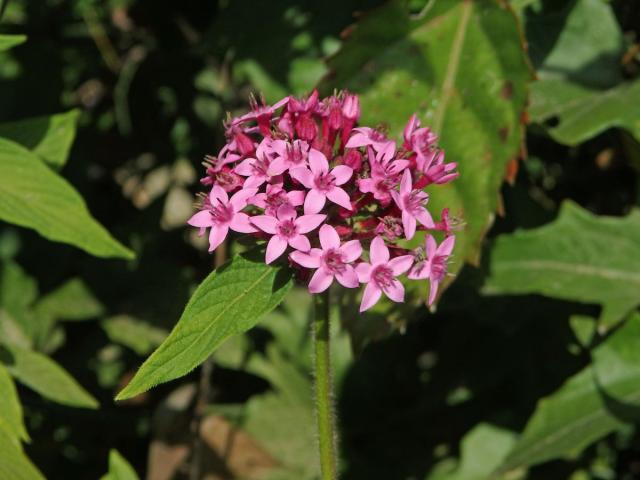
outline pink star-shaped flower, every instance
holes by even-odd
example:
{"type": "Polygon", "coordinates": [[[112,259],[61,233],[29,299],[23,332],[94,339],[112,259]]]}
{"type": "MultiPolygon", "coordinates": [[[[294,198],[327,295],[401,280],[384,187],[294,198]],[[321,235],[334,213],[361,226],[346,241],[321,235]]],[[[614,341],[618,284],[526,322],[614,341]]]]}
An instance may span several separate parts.
{"type": "Polygon", "coordinates": [[[294,140],[292,143],[281,140],[275,140],[273,144],[274,159],[271,163],[269,169],[271,175],[280,175],[292,168],[306,167],[309,151],[309,145],[306,141],[300,140],[294,140]]]}
{"type": "Polygon", "coordinates": [[[372,193],[375,199],[385,204],[389,203],[391,199],[391,193],[398,183],[398,179],[400,175],[409,165],[409,161],[405,160],[392,160],[395,150],[390,150],[377,155],[370,145],[368,148],[368,157],[371,169],[369,178],[363,178],[358,180],[358,186],[360,191],[364,193],[372,193]]]}
{"type": "Polygon", "coordinates": [[[257,194],[250,199],[249,203],[263,209],[266,215],[276,216],[278,208],[283,205],[294,207],[302,205],[304,201],[305,195],[304,191],[300,190],[287,191],[283,189],[282,184],[268,184],[266,187],[266,192],[257,194]]]}
{"type": "Polygon", "coordinates": [[[309,251],[311,247],[309,240],[304,234],[308,233],[315,229],[326,219],[326,215],[322,214],[318,214],[304,215],[298,218],[294,208],[284,205],[277,210],[277,216],[263,215],[254,216],[250,218],[251,223],[264,232],[273,235],[267,245],[265,261],[269,264],[282,255],[286,249],[288,245],[297,250],[309,251]]]}
{"type": "Polygon", "coordinates": [[[363,262],[357,265],[356,272],[360,282],[367,284],[363,296],[360,307],[360,312],[367,310],[377,303],[381,296],[382,292],[394,302],[404,302],[404,286],[395,278],[406,272],[411,266],[413,262],[413,255],[403,255],[389,260],[390,256],[389,251],[382,238],[378,236],[373,239],[370,248],[370,263],[363,262]]]}
{"type": "Polygon", "coordinates": [[[359,240],[351,240],[341,245],[339,236],[334,227],[326,224],[319,229],[319,236],[321,248],[313,248],[307,253],[299,251],[292,252],[290,256],[292,260],[304,267],[317,269],[310,281],[308,288],[311,293],[319,293],[325,291],[332,283],[334,278],[343,286],[349,288],[356,288],[359,284],[357,275],[351,263],[361,257],[362,249],[359,240]]]}
{"type": "Polygon", "coordinates": [[[237,232],[244,233],[252,233],[257,231],[249,221],[249,216],[241,211],[247,204],[248,199],[256,194],[257,189],[244,189],[237,192],[229,199],[227,192],[220,186],[214,185],[209,196],[209,201],[206,208],[193,215],[188,221],[188,224],[202,229],[211,227],[209,238],[209,251],[215,250],[225,239],[230,229],[237,232]]]}
{"type": "Polygon", "coordinates": [[[425,206],[429,198],[428,194],[421,190],[413,189],[411,173],[409,170],[405,170],[401,180],[399,192],[392,191],[391,194],[395,202],[402,213],[402,221],[406,239],[410,239],[414,236],[418,222],[428,228],[433,228],[434,224],[431,216],[425,206]]]}
{"type": "Polygon", "coordinates": [[[429,278],[430,282],[430,288],[428,300],[428,304],[431,305],[436,297],[437,291],[440,283],[447,273],[447,261],[455,245],[455,236],[448,236],[438,247],[433,235],[427,235],[425,242],[425,259],[418,255],[418,260],[412,267],[408,274],[408,278],[416,280],[429,278]]]}
{"type": "Polygon", "coordinates": [[[371,145],[377,153],[385,154],[392,150],[395,152],[395,143],[393,140],[389,140],[384,134],[374,129],[366,127],[353,128],[354,134],[350,137],[345,146],[347,148],[356,148],[371,145]]]}
{"type": "Polygon", "coordinates": [[[267,182],[269,182],[273,176],[270,171],[272,148],[271,139],[264,139],[257,148],[255,158],[248,158],[244,160],[235,167],[235,173],[247,177],[244,184],[244,188],[256,188],[267,182]]]}
{"type": "Polygon", "coordinates": [[[450,163],[444,163],[445,155],[444,151],[440,150],[434,150],[423,157],[418,156],[417,161],[417,165],[419,169],[424,175],[426,185],[431,184],[442,184],[447,183],[457,178],[458,172],[454,171],[458,165],[454,162],[450,163]]]}
{"type": "Polygon", "coordinates": [[[309,152],[309,168],[303,167],[293,168],[289,172],[292,177],[309,189],[304,202],[304,210],[305,214],[312,214],[321,211],[325,204],[327,198],[334,203],[339,205],[348,210],[351,210],[351,204],[349,196],[344,189],[338,186],[345,184],[351,177],[354,171],[346,165],[339,165],[335,167],[330,171],[328,162],[324,154],[317,150],[311,148],[309,152]]]}

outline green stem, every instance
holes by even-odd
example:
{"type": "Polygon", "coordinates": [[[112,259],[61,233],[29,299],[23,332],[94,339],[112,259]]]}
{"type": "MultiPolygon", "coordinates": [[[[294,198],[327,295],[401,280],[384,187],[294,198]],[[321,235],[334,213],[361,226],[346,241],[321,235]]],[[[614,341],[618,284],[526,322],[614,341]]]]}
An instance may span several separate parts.
{"type": "Polygon", "coordinates": [[[321,466],[322,480],[337,480],[336,465],[336,440],[334,424],[331,366],[330,357],[330,300],[329,289],[325,293],[314,295],[315,302],[314,333],[315,359],[315,395],[321,466]]]}

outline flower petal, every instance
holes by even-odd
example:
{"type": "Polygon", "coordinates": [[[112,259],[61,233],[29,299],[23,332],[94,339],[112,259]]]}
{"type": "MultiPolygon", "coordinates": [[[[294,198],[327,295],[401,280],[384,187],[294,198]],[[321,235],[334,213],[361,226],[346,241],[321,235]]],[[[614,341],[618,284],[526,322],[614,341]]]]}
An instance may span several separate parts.
{"type": "Polygon", "coordinates": [[[435,299],[438,289],[439,285],[439,281],[435,280],[431,279],[433,280],[430,280],[430,286],[429,290],[428,305],[430,306],[432,305],[435,299]]]}
{"type": "Polygon", "coordinates": [[[308,215],[304,215],[300,217],[295,220],[295,224],[299,232],[303,234],[308,233],[316,229],[326,218],[326,214],[310,214],[308,215]]]}
{"type": "Polygon", "coordinates": [[[242,210],[247,204],[249,199],[257,193],[257,189],[253,188],[243,188],[234,194],[229,201],[233,207],[236,212],[242,210]]]}
{"type": "Polygon", "coordinates": [[[345,270],[341,272],[336,274],[336,280],[343,286],[347,288],[357,288],[359,284],[358,277],[353,267],[349,265],[345,266],[345,270]]]}
{"type": "Polygon", "coordinates": [[[406,210],[402,212],[402,220],[405,237],[408,240],[412,239],[415,234],[417,223],[416,219],[410,214],[406,210]]]}
{"type": "Polygon", "coordinates": [[[335,179],[335,185],[342,185],[350,179],[353,174],[353,169],[348,166],[344,165],[337,165],[331,172],[331,173],[335,179]]]}
{"type": "Polygon", "coordinates": [[[267,245],[265,260],[267,264],[269,264],[282,255],[287,248],[288,242],[279,236],[277,235],[273,235],[267,245]]]}
{"type": "Polygon", "coordinates": [[[190,225],[196,227],[208,227],[213,225],[212,216],[208,210],[202,210],[193,215],[187,222],[190,225]]]}
{"type": "Polygon", "coordinates": [[[362,252],[362,248],[361,244],[359,240],[352,240],[345,243],[340,247],[340,252],[343,254],[345,263],[350,263],[356,260],[361,256],[362,252]]]}
{"type": "Polygon", "coordinates": [[[228,233],[229,227],[227,226],[222,226],[214,225],[211,229],[209,236],[209,252],[214,251],[225,239],[228,233]]]}
{"type": "Polygon", "coordinates": [[[366,311],[377,303],[381,296],[382,292],[374,283],[368,283],[364,291],[359,311],[362,312],[366,311]]]}
{"type": "Polygon", "coordinates": [[[278,157],[273,161],[269,164],[268,171],[269,175],[274,176],[279,175],[285,172],[289,166],[287,161],[282,157],[278,157]]]}
{"type": "Polygon", "coordinates": [[[373,239],[370,248],[370,258],[372,264],[387,263],[389,260],[389,251],[382,237],[378,236],[373,239]]]}
{"type": "Polygon", "coordinates": [[[213,205],[217,205],[219,203],[228,204],[228,196],[226,191],[220,186],[216,184],[213,186],[209,196],[210,201],[213,205]]]}
{"type": "Polygon", "coordinates": [[[237,232],[244,233],[253,233],[259,231],[250,223],[250,217],[244,213],[240,212],[235,214],[229,225],[231,229],[237,232]]]}
{"type": "Polygon", "coordinates": [[[234,171],[238,174],[247,177],[253,175],[254,171],[253,165],[257,160],[253,158],[247,158],[237,165],[235,166],[234,171]]]}
{"type": "Polygon", "coordinates": [[[329,165],[327,159],[323,153],[315,149],[311,148],[309,151],[309,165],[312,173],[316,176],[320,174],[327,173],[329,170],[329,165]]]}
{"type": "Polygon", "coordinates": [[[363,283],[368,283],[370,280],[372,268],[371,264],[364,262],[360,262],[362,263],[357,264],[355,268],[356,273],[360,282],[363,283]]]}
{"type": "Polygon", "coordinates": [[[454,247],[455,243],[455,235],[454,237],[453,235],[446,238],[437,249],[437,253],[440,255],[445,256],[449,256],[451,253],[454,247]]]}
{"type": "Polygon", "coordinates": [[[326,224],[320,228],[319,233],[319,237],[321,245],[323,250],[336,249],[340,247],[340,239],[338,234],[334,227],[330,225],[326,224]]]}
{"type": "Polygon", "coordinates": [[[311,293],[319,293],[325,291],[330,286],[333,281],[334,276],[323,268],[319,268],[314,274],[310,280],[308,288],[311,293]]]}
{"type": "Polygon", "coordinates": [[[297,250],[291,253],[290,256],[291,259],[298,264],[306,268],[319,268],[321,261],[321,257],[322,251],[317,248],[313,248],[306,252],[302,252],[297,250]]]}
{"type": "Polygon", "coordinates": [[[293,168],[288,171],[292,178],[293,178],[309,189],[313,188],[314,184],[314,176],[308,168],[304,167],[296,167],[298,168],[293,168]]]}
{"type": "Polygon", "coordinates": [[[392,259],[388,262],[388,266],[392,269],[394,277],[403,274],[408,271],[411,267],[413,263],[414,257],[411,255],[403,255],[392,259]]]}
{"type": "Polygon", "coordinates": [[[250,222],[254,225],[259,229],[267,233],[271,234],[275,234],[277,228],[278,220],[274,217],[266,215],[259,215],[250,217],[250,222]]]}
{"type": "Polygon", "coordinates": [[[315,214],[322,210],[326,202],[326,195],[323,193],[315,189],[311,189],[307,194],[305,199],[304,206],[304,214],[315,214]]]}
{"type": "Polygon", "coordinates": [[[401,282],[400,283],[397,279],[393,279],[389,285],[384,288],[384,292],[392,301],[400,303],[404,301],[405,290],[401,282]]]}
{"type": "Polygon", "coordinates": [[[339,187],[334,187],[326,193],[326,197],[333,202],[348,210],[352,210],[350,198],[346,191],[339,187]]]}
{"type": "Polygon", "coordinates": [[[298,206],[303,204],[304,202],[305,196],[305,192],[301,190],[294,190],[296,191],[291,191],[287,193],[287,197],[292,206],[298,206]]]}
{"type": "Polygon", "coordinates": [[[288,240],[289,245],[297,250],[306,252],[310,250],[311,246],[309,241],[307,237],[303,235],[299,234],[292,237],[288,240]]]}
{"type": "Polygon", "coordinates": [[[437,249],[437,245],[436,241],[432,235],[428,234],[426,238],[425,243],[426,255],[428,259],[431,259],[436,253],[437,249]]]}
{"type": "Polygon", "coordinates": [[[435,225],[433,221],[432,217],[426,208],[424,208],[419,211],[416,215],[416,219],[423,225],[428,228],[433,228],[435,225]]]}
{"type": "Polygon", "coordinates": [[[420,261],[422,262],[415,263],[411,268],[407,276],[410,279],[415,280],[419,280],[428,278],[430,271],[428,267],[428,262],[424,261],[420,261]]]}
{"type": "Polygon", "coordinates": [[[412,191],[412,183],[411,172],[407,169],[405,169],[402,178],[400,185],[400,192],[402,196],[406,195],[412,191]]]}

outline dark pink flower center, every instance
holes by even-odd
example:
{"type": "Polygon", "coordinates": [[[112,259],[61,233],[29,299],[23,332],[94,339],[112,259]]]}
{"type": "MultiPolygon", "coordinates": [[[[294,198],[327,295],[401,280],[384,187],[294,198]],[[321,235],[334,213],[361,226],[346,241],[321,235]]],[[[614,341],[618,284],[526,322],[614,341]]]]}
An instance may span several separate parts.
{"type": "Polygon", "coordinates": [[[214,206],[212,204],[209,208],[209,212],[214,223],[221,224],[227,224],[233,219],[234,213],[233,207],[229,204],[220,203],[214,206]]]}
{"type": "Polygon", "coordinates": [[[419,190],[413,190],[407,194],[403,198],[404,208],[410,213],[415,215],[421,212],[425,207],[425,202],[428,197],[425,193],[419,190]]]}
{"type": "Polygon", "coordinates": [[[331,272],[336,273],[341,273],[345,271],[346,267],[346,263],[344,260],[343,255],[338,249],[332,248],[325,252],[323,256],[324,262],[326,266],[331,272]]]}
{"type": "Polygon", "coordinates": [[[328,191],[332,189],[335,185],[335,177],[331,173],[327,172],[328,173],[322,173],[315,177],[315,185],[318,190],[323,191],[328,191]]]}
{"type": "Polygon", "coordinates": [[[297,141],[292,145],[287,145],[286,150],[285,156],[286,160],[292,165],[297,166],[302,164],[306,160],[306,156],[302,149],[301,142],[297,141]]]}
{"type": "Polygon", "coordinates": [[[371,275],[372,279],[379,288],[384,289],[389,287],[392,285],[394,278],[391,268],[386,265],[379,265],[373,268],[371,275]]]}
{"type": "Polygon", "coordinates": [[[294,221],[289,219],[279,222],[277,229],[279,235],[286,238],[291,238],[297,234],[297,227],[294,222],[294,221]]]}
{"type": "Polygon", "coordinates": [[[253,175],[259,177],[267,177],[268,164],[269,163],[265,160],[256,159],[252,164],[253,175]]]}
{"type": "Polygon", "coordinates": [[[268,209],[273,209],[275,212],[281,206],[289,203],[288,197],[284,191],[280,190],[275,193],[268,194],[265,201],[266,205],[268,209]]]}

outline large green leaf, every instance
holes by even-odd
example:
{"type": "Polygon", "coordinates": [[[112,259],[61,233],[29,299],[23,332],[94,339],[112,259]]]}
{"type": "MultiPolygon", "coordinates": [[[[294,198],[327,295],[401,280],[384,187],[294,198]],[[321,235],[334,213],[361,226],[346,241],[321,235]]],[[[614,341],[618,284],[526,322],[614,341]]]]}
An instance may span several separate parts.
{"type": "Polygon", "coordinates": [[[360,94],[362,106],[362,125],[388,124],[393,135],[399,135],[410,115],[414,112],[439,135],[449,161],[458,162],[460,177],[452,184],[432,189],[430,204],[432,212],[437,216],[443,207],[450,207],[452,214],[464,220],[465,228],[458,236],[453,270],[459,269],[464,261],[478,262],[482,238],[491,224],[498,204],[499,190],[509,161],[519,158],[523,132],[521,117],[526,105],[527,85],[532,77],[523,52],[517,20],[505,3],[491,0],[467,1],[441,0],[432,4],[425,14],[416,19],[410,17],[402,1],[393,1],[363,17],[350,34],[342,49],[329,63],[331,71],[327,84],[332,88],[347,88],[360,94]]]}
{"type": "Polygon", "coordinates": [[[266,265],[261,255],[251,254],[236,255],[232,260],[210,274],[195,291],[176,326],[159,348],[147,359],[129,385],[117,395],[118,400],[129,398],[141,393],[160,383],[166,382],[184,375],[206,360],[217,347],[230,336],[244,332],[251,328],[267,313],[280,303],[292,284],[292,272],[287,268],[276,265],[266,265]]]}
{"type": "Polygon", "coordinates": [[[620,218],[596,216],[568,201],[563,204],[558,217],[554,222],[537,229],[521,231],[498,237],[492,249],[489,264],[490,271],[484,289],[487,294],[528,294],[535,293],[557,298],[587,303],[598,303],[603,305],[603,322],[605,326],[613,324],[640,303],[640,256],[638,248],[640,244],[640,210],[633,210],[628,216],[620,218]]]}
{"type": "Polygon", "coordinates": [[[79,115],[79,110],[73,110],[65,113],[39,117],[13,122],[0,124],[0,137],[5,137],[18,143],[30,150],[52,166],[58,168],[63,166],[66,162],[76,134],[76,126],[79,115]]]}
{"type": "Polygon", "coordinates": [[[48,357],[38,352],[8,344],[3,344],[0,348],[0,361],[5,364],[9,371],[19,382],[32,389],[44,397],[62,405],[84,408],[98,408],[98,402],[83,388],[61,367],[48,357]]]}
{"type": "Polygon", "coordinates": [[[27,37],[23,35],[10,35],[0,34],[0,52],[7,50],[15,46],[19,45],[23,43],[27,40],[27,37]]]}
{"type": "Polygon", "coordinates": [[[46,238],[71,244],[99,257],[110,257],[133,258],[134,254],[111,236],[90,214],[82,198],[68,182],[52,171],[32,153],[14,142],[0,138],[0,220],[34,229],[46,238]]]}
{"type": "Polygon", "coordinates": [[[43,475],[39,471],[26,456],[22,450],[20,445],[16,444],[8,431],[4,430],[0,423],[0,478],[9,480],[45,480],[43,475]]]}
{"type": "Polygon", "coordinates": [[[576,145],[609,128],[615,127],[624,128],[640,139],[640,81],[623,83],[620,60],[624,52],[625,45],[621,29],[610,4],[603,0],[579,0],[568,2],[560,2],[556,5],[548,4],[540,13],[529,10],[525,16],[527,36],[532,59],[537,67],[539,80],[532,85],[531,119],[536,122],[549,124],[548,129],[550,135],[558,142],[570,145],[576,145]]]}
{"type": "Polygon", "coordinates": [[[17,444],[21,440],[28,440],[29,437],[24,424],[22,408],[15,386],[11,377],[4,365],[0,364],[0,429],[4,428],[11,436],[15,438],[17,444]]]}
{"type": "Polygon", "coordinates": [[[640,419],[640,315],[635,314],[616,332],[593,352],[593,364],[572,377],[557,391],[540,401],[521,437],[507,457],[500,470],[505,471],[539,463],[570,454],[578,453],[589,444],[629,422],[640,419]]]}

